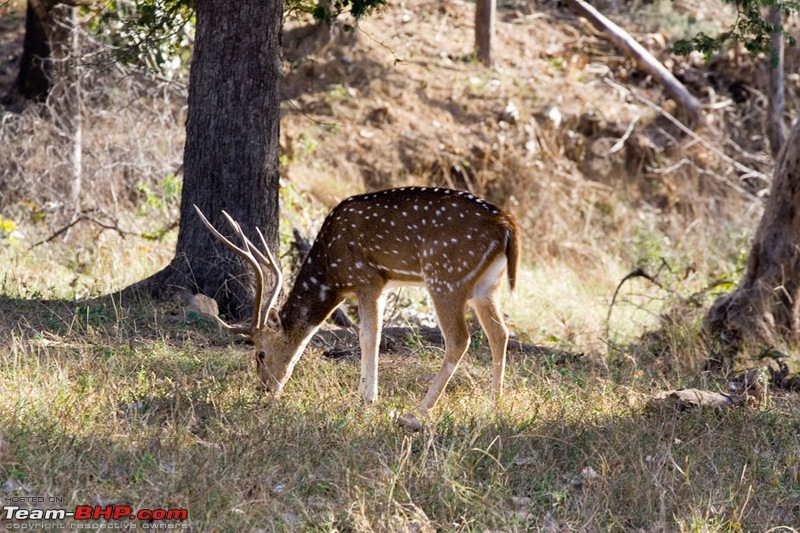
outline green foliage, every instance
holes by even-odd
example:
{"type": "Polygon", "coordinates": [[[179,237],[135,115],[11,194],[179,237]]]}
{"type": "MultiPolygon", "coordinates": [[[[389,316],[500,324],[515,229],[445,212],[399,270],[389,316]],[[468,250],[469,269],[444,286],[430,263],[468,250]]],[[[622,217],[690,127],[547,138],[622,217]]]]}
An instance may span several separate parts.
{"type": "MultiPolygon", "coordinates": [[[[193,0],[113,0],[102,4],[102,11],[90,19],[89,28],[113,48],[113,58],[121,63],[138,65],[158,74],[172,77],[185,74],[184,66],[188,64],[195,20],[195,6],[193,0]]],[[[311,14],[316,19],[331,24],[340,14],[348,14],[354,18],[359,19],[374,12],[385,4],[385,0],[337,0],[332,2],[309,0],[288,0],[285,5],[286,16],[301,13],[311,14]]]]}
{"type": "Polygon", "coordinates": [[[173,174],[170,173],[154,188],[147,184],[142,182],[137,183],[137,188],[145,197],[145,204],[140,207],[140,214],[144,215],[150,210],[157,210],[162,212],[166,212],[171,208],[177,206],[180,199],[182,187],[182,181],[173,174]]]}
{"type": "MultiPolygon", "coordinates": [[[[320,21],[324,21],[330,25],[334,19],[341,14],[348,13],[356,19],[359,19],[374,12],[385,4],[385,0],[335,0],[332,2],[325,1],[317,2],[308,2],[301,0],[296,3],[305,5],[304,11],[312,14],[314,18],[320,21]]],[[[287,11],[292,2],[298,0],[291,0],[287,5],[287,11]]]]}
{"type": "Polygon", "coordinates": [[[772,49],[771,40],[772,34],[779,33],[793,47],[796,43],[794,37],[785,31],[782,25],[773,23],[765,19],[762,13],[762,7],[775,7],[781,14],[783,19],[792,15],[797,11],[800,4],[797,0],[725,0],[730,4],[735,5],[737,10],[737,17],[730,30],[723,32],[716,36],[710,36],[702,32],[690,38],[677,41],[673,46],[673,51],[678,54],[687,54],[695,50],[703,52],[707,58],[714,52],[720,50],[730,42],[742,42],[750,54],[754,56],[762,53],[771,55],[773,64],[776,60],[776,51],[772,49]]]}
{"type": "Polygon", "coordinates": [[[112,46],[114,59],[125,64],[134,64],[163,75],[179,75],[183,64],[187,64],[193,34],[194,14],[194,5],[192,0],[117,0],[104,4],[104,10],[90,21],[90,29],[112,46]]]}

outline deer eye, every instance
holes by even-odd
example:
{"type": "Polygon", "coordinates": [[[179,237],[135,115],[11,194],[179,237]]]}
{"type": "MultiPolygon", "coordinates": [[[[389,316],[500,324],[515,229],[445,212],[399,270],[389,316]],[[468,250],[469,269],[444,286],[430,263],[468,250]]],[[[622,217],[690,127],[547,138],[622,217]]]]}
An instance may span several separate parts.
{"type": "Polygon", "coordinates": [[[265,358],[266,355],[264,351],[259,351],[257,354],[257,358],[259,362],[263,362],[265,358]]]}

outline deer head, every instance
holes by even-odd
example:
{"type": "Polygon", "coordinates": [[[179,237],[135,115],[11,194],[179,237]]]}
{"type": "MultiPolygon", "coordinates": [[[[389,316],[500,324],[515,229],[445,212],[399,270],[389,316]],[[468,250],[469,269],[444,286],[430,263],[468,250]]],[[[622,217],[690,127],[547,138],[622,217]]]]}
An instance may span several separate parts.
{"type": "Polygon", "coordinates": [[[263,252],[248,239],[237,222],[226,212],[221,212],[242,243],[242,247],[236,245],[220,233],[208,220],[196,205],[194,207],[203,223],[218,240],[237,255],[245,260],[253,268],[255,275],[255,297],[253,314],[250,324],[245,326],[230,325],[217,316],[217,320],[224,329],[247,338],[253,342],[257,373],[261,382],[269,392],[279,392],[289,377],[299,355],[297,339],[291,334],[287,335],[282,326],[278,311],[274,306],[279,294],[283,279],[280,267],[270,251],[260,230],[256,228],[263,247],[263,252]],[[264,274],[263,267],[272,270],[275,280],[275,284],[265,299],[264,274]]]}

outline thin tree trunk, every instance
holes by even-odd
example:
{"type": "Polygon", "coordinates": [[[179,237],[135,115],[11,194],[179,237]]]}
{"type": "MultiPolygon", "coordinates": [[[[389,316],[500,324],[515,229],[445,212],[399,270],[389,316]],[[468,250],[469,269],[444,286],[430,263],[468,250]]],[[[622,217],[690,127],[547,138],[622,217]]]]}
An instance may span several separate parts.
{"type": "Polygon", "coordinates": [[[184,178],[181,201],[180,225],[175,258],[165,270],[136,285],[134,289],[145,288],[158,297],[166,297],[181,288],[206,294],[217,299],[223,312],[234,317],[248,316],[252,309],[252,273],[210,235],[193,210],[195,203],[222,232],[234,238],[221,215],[223,209],[239,222],[252,242],[259,242],[255,227],[261,228],[270,247],[277,252],[278,233],[279,139],[281,80],[280,40],[283,4],[280,0],[258,1],[197,0],[196,5],[196,37],[190,74],[188,111],[184,157],[184,178]]]}
{"type": "Polygon", "coordinates": [[[476,0],[475,27],[475,38],[477,59],[478,58],[484,66],[492,66],[493,62],[493,45],[495,33],[496,7],[496,0],[476,0]]]}
{"type": "Polygon", "coordinates": [[[712,340],[719,344],[723,356],[733,354],[750,344],[765,344],[769,345],[796,344],[798,340],[798,307],[800,303],[800,122],[796,122],[777,161],[772,189],[750,251],[746,273],[735,291],[716,300],[704,319],[704,328],[712,340]]]}
{"type": "Polygon", "coordinates": [[[67,157],[69,173],[64,182],[65,194],[65,208],[73,219],[79,215],[81,210],[82,170],[82,99],[80,81],[79,29],[77,19],[77,7],[61,4],[53,7],[48,11],[44,23],[49,39],[52,52],[51,58],[52,88],[47,100],[49,109],[61,136],[67,140],[69,148],[67,157]]]}
{"type": "MultiPolygon", "coordinates": [[[[772,154],[775,158],[785,143],[787,131],[783,118],[784,104],[784,44],[781,32],[774,32],[771,36],[771,42],[774,56],[770,62],[770,89],[768,105],[767,134],[772,154]]],[[[782,28],[782,15],[780,10],[772,5],[769,9],[768,21],[772,24],[782,28]]]]}

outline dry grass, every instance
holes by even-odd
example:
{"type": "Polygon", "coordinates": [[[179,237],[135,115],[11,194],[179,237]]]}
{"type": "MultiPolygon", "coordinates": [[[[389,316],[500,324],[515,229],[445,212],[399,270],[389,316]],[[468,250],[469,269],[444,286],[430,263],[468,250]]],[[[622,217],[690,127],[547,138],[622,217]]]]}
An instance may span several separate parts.
{"type": "MultiPolygon", "coordinates": [[[[68,505],[110,503],[142,508],[189,508],[191,526],[197,530],[480,531],[590,531],[609,530],[680,531],[751,531],[798,523],[800,511],[797,397],[777,395],[763,407],[727,412],[650,409],[645,406],[653,380],[668,381],[661,373],[615,365],[610,372],[580,359],[561,361],[516,358],[511,361],[506,395],[496,412],[488,402],[489,370],[483,350],[471,353],[423,432],[411,435],[394,423],[395,415],[415,408],[439,362],[438,353],[422,346],[414,358],[383,357],[380,401],[364,407],[356,392],[358,361],[331,361],[312,351],[302,360],[281,399],[263,397],[256,392],[248,348],[228,347],[230,339],[201,323],[184,323],[175,310],[146,304],[37,302],[4,299],[0,304],[4,315],[15,312],[23,317],[3,334],[4,355],[0,361],[0,432],[2,481],[22,494],[64,497],[68,505]]],[[[692,384],[714,386],[695,377],[692,384]]]]}
{"type": "MultiPolygon", "coordinates": [[[[697,325],[714,293],[705,290],[715,279],[735,280],[761,208],[758,196],[766,184],[733,168],[726,155],[769,175],[760,121],[764,101],[753,90],[744,102],[710,113],[703,144],[678,132],[660,113],[603,81],[605,75],[666,108],[659,88],[640,78],[633,65],[554,3],[512,2],[501,11],[497,69],[485,70],[471,60],[471,3],[417,2],[413,8],[395,3],[382,15],[363,22],[360,37],[294,47],[289,31],[283,131],[282,244],[286,250],[293,225],[314,234],[327,209],[349,193],[393,185],[430,183],[472,188],[515,213],[524,229],[525,263],[518,294],[505,302],[518,337],[564,351],[538,357],[514,355],[509,363],[506,395],[495,412],[488,399],[487,348],[476,341],[424,431],[414,435],[395,425],[395,417],[416,407],[440,361],[438,349],[415,342],[412,357],[382,356],[380,401],[364,407],[356,392],[358,362],[329,360],[313,349],[302,359],[282,398],[263,397],[255,389],[249,350],[172,303],[122,302],[100,297],[152,273],[171,259],[174,231],[151,238],[177,217],[173,176],[180,167],[185,102],[179,86],[94,72],[86,80],[83,210],[116,231],[87,220],[37,246],[69,222],[74,206],[64,204],[64,165],[70,143],[59,136],[46,107],[4,117],[0,129],[0,478],[4,494],[64,497],[65,506],[122,504],[137,508],[188,508],[190,528],[206,531],[767,531],[790,531],[800,523],[800,404],[796,395],[776,392],[760,405],[727,412],[650,408],[647,401],[656,390],[689,386],[725,390],[724,378],[698,370],[707,353],[697,325]],[[610,298],[620,280],[636,266],[658,274],[661,289],[639,278],[623,284],[607,325],[610,298]],[[510,101],[520,112],[516,119],[505,113],[510,101]],[[622,149],[613,148],[635,121],[622,149]]],[[[711,66],[718,101],[737,83],[760,84],[759,70],[740,56],[729,54],[711,66]]],[[[629,23],[650,32],[661,7],[629,23]]],[[[687,79],[707,73],[706,66],[686,61],[687,79]]],[[[416,313],[430,314],[418,293],[408,292],[416,313]]],[[[675,11],[695,14],[707,7],[684,2],[675,11]]],[[[402,308],[395,319],[402,323],[416,317],[402,308]]],[[[798,93],[793,86],[787,99],[794,106],[798,93]]]]}

